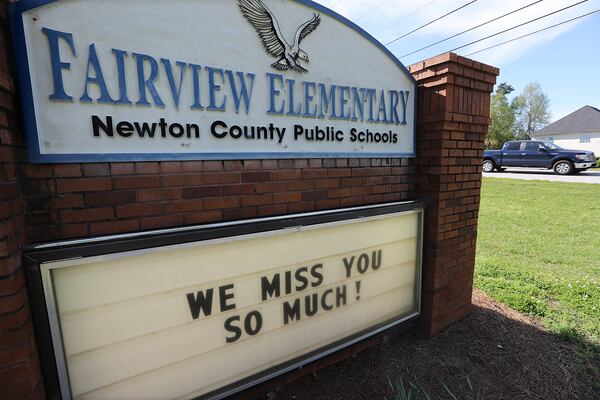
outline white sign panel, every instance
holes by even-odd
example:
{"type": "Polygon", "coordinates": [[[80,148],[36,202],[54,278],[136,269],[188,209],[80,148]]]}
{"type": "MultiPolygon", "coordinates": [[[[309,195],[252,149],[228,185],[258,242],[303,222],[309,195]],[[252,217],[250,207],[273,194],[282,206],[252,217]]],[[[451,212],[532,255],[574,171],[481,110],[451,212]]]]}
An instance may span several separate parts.
{"type": "Polygon", "coordinates": [[[57,0],[20,0],[12,5],[12,23],[31,162],[70,162],[136,160],[320,157],[415,156],[415,81],[403,65],[386,48],[357,26],[323,6],[308,0],[57,0]]]}
{"type": "Polygon", "coordinates": [[[261,372],[367,331],[391,326],[419,313],[421,210],[414,210],[262,232],[240,236],[42,264],[49,315],[54,327],[54,346],[61,369],[63,395],[78,399],[147,399],[192,398],[211,393],[261,372]]]}

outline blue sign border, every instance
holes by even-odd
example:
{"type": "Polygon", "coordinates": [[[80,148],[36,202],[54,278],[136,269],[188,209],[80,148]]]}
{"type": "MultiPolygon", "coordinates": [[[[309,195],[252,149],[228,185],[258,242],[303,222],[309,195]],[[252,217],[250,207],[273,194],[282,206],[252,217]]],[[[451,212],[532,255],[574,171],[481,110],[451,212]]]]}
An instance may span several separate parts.
{"type": "Polygon", "coordinates": [[[416,157],[417,133],[416,125],[417,107],[417,82],[407,68],[380,42],[356,24],[332,10],[311,0],[291,0],[313,8],[335,19],[353,29],[380,49],[404,72],[415,85],[413,98],[414,104],[414,112],[413,153],[334,153],[312,152],[276,153],[267,152],[259,153],[112,153],[108,154],[100,153],[70,154],[44,154],[40,153],[39,140],[32,93],[32,86],[23,25],[22,14],[32,9],[56,2],[61,0],[19,0],[9,5],[11,35],[16,58],[17,76],[25,130],[25,136],[30,163],[68,163],[91,162],[152,161],[200,160],[229,160],[262,159],[317,158],[383,158],[416,157]]]}

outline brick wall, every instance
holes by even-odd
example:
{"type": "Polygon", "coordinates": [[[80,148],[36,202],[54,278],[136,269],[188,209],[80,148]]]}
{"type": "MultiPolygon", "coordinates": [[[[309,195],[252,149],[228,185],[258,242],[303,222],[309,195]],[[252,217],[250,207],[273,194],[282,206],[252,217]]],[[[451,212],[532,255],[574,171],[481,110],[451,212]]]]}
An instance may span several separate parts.
{"type": "Polygon", "coordinates": [[[292,160],[203,161],[84,164],[23,165],[23,190],[29,239],[33,242],[135,231],[159,228],[284,214],[411,199],[416,198],[415,159],[299,159],[292,160]]]}
{"type": "Polygon", "coordinates": [[[28,305],[27,290],[21,262],[21,247],[27,242],[25,214],[18,179],[19,161],[23,152],[23,145],[21,139],[17,102],[15,96],[15,83],[10,62],[12,56],[9,42],[6,4],[0,3],[0,398],[6,399],[15,398],[44,398],[44,387],[41,377],[32,322],[28,305]]]}
{"type": "Polygon", "coordinates": [[[44,393],[21,261],[23,244],[187,225],[422,198],[428,201],[424,265],[424,332],[431,334],[469,312],[481,172],[479,165],[489,113],[489,97],[497,70],[450,54],[412,66],[411,70],[419,82],[418,159],[310,159],[282,160],[155,162],[35,165],[26,162],[7,24],[7,0],[0,0],[0,398],[44,398],[44,393]]]}
{"type": "Polygon", "coordinates": [[[423,318],[423,332],[433,334],[449,324],[467,315],[470,311],[481,182],[481,162],[483,157],[484,139],[489,124],[490,106],[490,97],[499,69],[449,53],[410,66],[410,70],[417,80],[419,89],[418,104],[418,197],[428,201],[424,249],[423,318]]]}

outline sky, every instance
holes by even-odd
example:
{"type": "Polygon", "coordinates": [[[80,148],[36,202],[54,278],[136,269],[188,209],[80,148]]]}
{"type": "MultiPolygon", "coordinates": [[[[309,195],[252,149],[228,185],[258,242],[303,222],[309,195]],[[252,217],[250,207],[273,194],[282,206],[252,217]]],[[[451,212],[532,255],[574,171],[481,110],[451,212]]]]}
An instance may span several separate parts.
{"type": "MultiPolygon", "coordinates": [[[[585,105],[589,105],[600,108],[600,12],[592,15],[477,54],[469,54],[488,47],[581,15],[600,9],[600,0],[587,0],[573,7],[480,42],[455,51],[459,54],[499,68],[500,72],[497,83],[506,82],[516,89],[510,96],[518,95],[529,82],[538,82],[550,100],[551,120],[555,121],[585,105]]],[[[538,0],[419,0],[316,0],[357,24],[381,42],[385,44],[467,3],[473,2],[452,14],[388,45],[388,49],[402,61],[406,66],[445,52],[579,2],[583,0],[542,0],[522,10],[412,55],[401,57],[408,53],[535,2],[538,0]]]]}

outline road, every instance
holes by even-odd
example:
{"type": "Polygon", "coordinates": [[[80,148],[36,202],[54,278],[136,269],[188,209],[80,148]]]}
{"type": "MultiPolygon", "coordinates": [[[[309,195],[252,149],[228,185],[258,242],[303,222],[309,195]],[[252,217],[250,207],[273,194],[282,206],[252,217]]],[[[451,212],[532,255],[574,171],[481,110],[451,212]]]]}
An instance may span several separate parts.
{"type": "Polygon", "coordinates": [[[508,178],[512,179],[533,180],[543,180],[565,182],[587,183],[600,184],[600,170],[596,170],[584,171],[576,175],[572,175],[562,176],[554,174],[552,171],[546,170],[538,170],[532,169],[510,168],[503,172],[482,173],[484,177],[508,178]]]}

